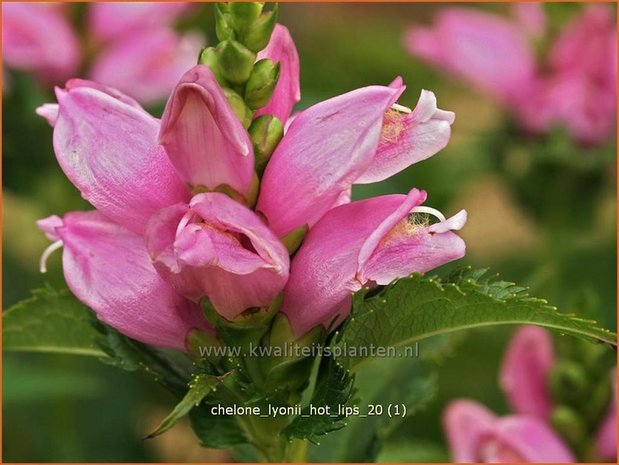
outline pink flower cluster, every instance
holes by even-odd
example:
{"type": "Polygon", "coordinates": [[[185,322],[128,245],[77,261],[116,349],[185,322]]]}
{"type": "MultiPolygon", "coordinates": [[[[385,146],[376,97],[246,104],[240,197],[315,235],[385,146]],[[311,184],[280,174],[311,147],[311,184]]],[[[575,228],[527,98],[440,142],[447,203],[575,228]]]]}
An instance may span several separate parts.
{"type": "MultiPolygon", "coordinates": [[[[550,371],[556,362],[551,338],[545,330],[534,326],[523,326],[517,331],[506,353],[500,377],[501,385],[515,413],[500,418],[484,406],[469,400],[457,400],[451,403],[444,413],[444,424],[453,460],[459,462],[503,463],[508,462],[575,462],[575,457],[570,449],[548,423],[553,405],[548,388],[550,371]]],[[[617,422],[616,395],[615,393],[606,417],[598,427],[594,443],[597,460],[616,460],[617,446],[617,422]]],[[[616,381],[613,373],[612,382],[614,387],[616,381]]]]}
{"type": "Polygon", "coordinates": [[[81,38],[71,22],[72,9],[66,4],[9,2],[2,5],[2,35],[4,64],[10,68],[35,73],[40,80],[52,84],[62,82],[78,73],[86,61],[90,63],[87,74],[94,81],[117,88],[132,95],[142,103],[149,104],[165,99],[181,75],[196,63],[196,58],[204,39],[196,33],[181,36],[169,27],[182,13],[192,6],[188,3],[150,2],[96,2],[88,5],[85,29],[88,35],[81,38]]]}
{"type": "Polygon", "coordinates": [[[611,137],[615,128],[617,63],[616,28],[613,12],[609,6],[601,4],[588,5],[555,37],[551,37],[546,25],[547,19],[540,3],[516,3],[513,19],[485,12],[461,8],[447,8],[439,13],[432,27],[412,27],[406,35],[406,46],[411,53],[475,85],[502,103],[516,118],[525,130],[538,133],[546,132],[554,127],[565,127],[576,141],[585,144],[601,144],[611,137]],[[551,42],[541,61],[537,59],[536,45],[543,41],[551,42]]]}
{"type": "Polygon", "coordinates": [[[247,131],[238,120],[209,67],[198,65],[186,72],[170,96],[161,121],[151,116],[134,100],[116,90],[90,81],[70,80],[64,89],[56,88],[58,103],[45,105],[38,110],[54,127],[53,145],[61,169],[97,211],[67,213],[63,218],[54,215],[37,223],[53,242],[42,257],[42,270],[51,252],[64,245],[63,265],[66,282],[75,295],[114,328],[142,342],[184,350],[187,332],[194,328],[208,330],[198,303],[206,296],[220,315],[230,321],[249,309],[265,307],[283,293],[282,312],[287,316],[297,337],[319,324],[328,327],[351,312],[351,294],[365,286],[384,284],[414,272],[424,272],[464,255],[466,245],[452,230],[461,229],[467,217],[464,210],[449,219],[423,204],[427,193],[413,188],[407,195],[387,195],[351,203],[351,185],[379,181],[441,150],[448,142],[454,114],[437,108],[435,94],[424,90],[414,111],[394,103],[406,89],[399,77],[389,86],[372,85],[323,101],[290,118],[292,107],[299,99],[299,59],[288,30],[278,24],[262,56],[280,63],[280,76],[271,101],[257,113],[275,114],[288,124],[286,132],[267,165],[256,194],[258,178],[254,171],[254,149],[247,131]],[[308,232],[299,250],[291,257],[281,238],[300,230],[308,232]],[[435,215],[439,221],[431,224],[412,217],[419,213],[435,215]]]}

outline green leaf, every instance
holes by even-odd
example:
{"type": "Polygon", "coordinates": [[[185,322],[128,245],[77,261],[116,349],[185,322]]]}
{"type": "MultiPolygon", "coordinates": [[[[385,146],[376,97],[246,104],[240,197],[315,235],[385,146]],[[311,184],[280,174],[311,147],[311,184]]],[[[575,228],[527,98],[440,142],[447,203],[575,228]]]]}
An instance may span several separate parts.
{"type": "MultiPolygon", "coordinates": [[[[471,328],[500,324],[535,324],[567,334],[582,337],[616,346],[616,335],[608,330],[598,327],[595,322],[560,313],[545,300],[529,297],[524,288],[486,276],[486,270],[472,270],[468,268],[453,274],[445,280],[416,274],[398,281],[386,287],[371,297],[367,297],[367,291],[361,291],[354,295],[352,314],[342,330],[337,344],[342,348],[361,347],[404,347],[426,338],[471,328]]],[[[349,350],[340,361],[348,368],[352,368],[370,357],[353,357],[349,350]]]]}
{"type": "MultiPolygon", "coordinates": [[[[211,410],[212,405],[202,404],[196,408],[192,409],[190,413],[191,424],[195,433],[199,440],[201,446],[211,448],[228,448],[245,444],[249,442],[235,417],[226,415],[212,415],[211,410]]],[[[249,460],[254,462],[257,460],[249,460]]]]}
{"type": "Polygon", "coordinates": [[[221,377],[209,375],[199,374],[192,381],[189,386],[189,390],[180,402],[176,405],[172,411],[160,424],[155,430],[146,437],[148,439],[159,435],[167,431],[179,421],[183,417],[189,413],[193,408],[198,406],[202,401],[206,397],[210,394],[221,381],[221,377]]]}
{"type": "Polygon", "coordinates": [[[440,444],[428,440],[411,438],[410,440],[405,440],[401,439],[387,443],[380,451],[375,460],[378,463],[392,463],[396,462],[405,463],[446,463],[450,461],[445,447],[440,444]]]}
{"type": "MultiPolygon", "coordinates": [[[[362,365],[355,373],[356,403],[361,414],[348,417],[348,426],[321,439],[321,446],[311,449],[311,461],[328,462],[373,462],[384,441],[407,419],[421,409],[434,397],[436,390],[436,375],[430,371],[430,365],[420,359],[390,358],[381,358],[362,365]],[[406,417],[388,416],[388,404],[406,405],[406,417]],[[362,416],[368,413],[370,405],[382,406],[382,415],[362,416]]],[[[419,353],[424,353],[422,347],[419,353]]]]}
{"type": "Polygon", "coordinates": [[[339,406],[347,405],[352,397],[354,379],[342,365],[329,356],[321,361],[314,393],[310,402],[312,406],[317,407],[328,406],[332,415],[311,415],[309,406],[303,409],[302,415],[297,417],[283,430],[283,434],[290,438],[294,437],[308,440],[317,444],[317,437],[345,427],[348,420],[341,414],[337,414],[339,406]]]}
{"type": "Polygon", "coordinates": [[[98,333],[92,325],[94,318],[92,312],[82,304],[69,292],[65,290],[58,291],[50,288],[34,289],[32,297],[20,302],[3,313],[2,320],[3,350],[59,353],[98,356],[105,356],[104,352],[97,346],[98,333]]]}

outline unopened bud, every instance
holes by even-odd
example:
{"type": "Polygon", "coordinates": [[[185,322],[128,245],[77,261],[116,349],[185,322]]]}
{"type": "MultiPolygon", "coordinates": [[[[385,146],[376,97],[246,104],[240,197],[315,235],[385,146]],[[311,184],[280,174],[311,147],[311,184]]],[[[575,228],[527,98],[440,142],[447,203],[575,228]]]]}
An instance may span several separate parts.
{"type": "Polygon", "coordinates": [[[245,88],[245,101],[250,108],[255,110],[264,106],[270,101],[279,78],[280,66],[269,59],[262,59],[255,64],[245,88]]]}
{"type": "Polygon", "coordinates": [[[568,361],[562,361],[555,364],[550,373],[549,380],[549,386],[551,394],[554,400],[561,403],[568,403],[572,404],[578,401],[587,393],[589,388],[586,374],[582,367],[576,363],[568,361]]]}
{"type": "Polygon", "coordinates": [[[277,117],[270,115],[261,115],[253,121],[249,129],[249,133],[252,140],[255,156],[256,170],[258,174],[262,174],[273,152],[282,138],[284,130],[283,125],[277,117]]]}
{"type": "Polygon", "coordinates": [[[229,5],[224,3],[218,3],[215,8],[215,23],[216,35],[219,40],[222,41],[236,38],[231,22],[231,17],[229,11],[229,5]]]}
{"type": "Polygon", "coordinates": [[[208,66],[221,86],[225,86],[228,84],[226,80],[221,72],[221,68],[219,62],[219,54],[217,50],[213,47],[209,47],[202,50],[199,57],[198,63],[203,65],[208,66]]]}
{"type": "Polygon", "coordinates": [[[232,90],[228,88],[224,88],[223,90],[226,97],[232,109],[243,125],[245,129],[249,128],[252,121],[253,112],[248,108],[241,96],[232,90]]]}
{"type": "Polygon", "coordinates": [[[259,19],[265,2],[230,2],[230,9],[231,21],[235,30],[243,34],[250,30],[253,25],[259,19]]]}
{"type": "Polygon", "coordinates": [[[256,57],[254,53],[236,40],[225,40],[216,47],[219,54],[219,62],[222,74],[229,82],[236,84],[244,84],[248,79],[252,71],[256,57]]]}
{"type": "Polygon", "coordinates": [[[258,20],[253,24],[252,28],[243,34],[242,38],[243,42],[247,48],[255,52],[258,52],[266,47],[270,40],[272,33],[277,22],[278,14],[278,7],[276,3],[274,7],[271,11],[262,14],[258,20]]]}
{"type": "Polygon", "coordinates": [[[553,409],[551,413],[550,421],[555,430],[572,444],[577,443],[582,439],[585,433],[585,427],[584,423],[578,414],[572,409],[563,405],[561,405],[553,409]]]}

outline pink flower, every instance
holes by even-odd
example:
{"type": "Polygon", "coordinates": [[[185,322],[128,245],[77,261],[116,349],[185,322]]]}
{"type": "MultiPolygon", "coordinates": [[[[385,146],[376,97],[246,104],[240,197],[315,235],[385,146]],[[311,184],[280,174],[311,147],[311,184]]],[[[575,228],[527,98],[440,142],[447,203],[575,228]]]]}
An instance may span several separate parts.
{"type": "Polygon", "coordinates": [[[546,32],[546,18],[540,5],[533,3],[519,3],[514,6],[515,20],[493,14],[459,8],[448,8],[439,13],[433,27],[411,27],[406,37],[407,48],[413,54],[432,64],[469,81],[505,105],[525,130],[538,133],[546,132],[557,126],[566,127],[575,141],[585,144],[601,144],[613,134],[616,116],[616,28],[612,11],[605,5],[587,5],[550,46],[540,65],[535,62],[534,40],[543,39],[546,32]]]}
{"type": "Polygon", "coordinates": [[[611,380],[613,392],[612,400],[608,408],[608,411],[596,434],[595,445],[598,455],[602,459],[616,461],[617,457],[617,374],[615,368],[611,374],[611,380]]]}
{"type": "MultiPolygon", "coordinates": [[[[50,240],[57,241],[51,247],[63,246],[63,269],[68,287],[77,298],[95,311],[100,319],[128,336],[148,344],[184,350],[186,333],[193,329],[209,330],[199,306],[177,294],[157,273],[150,262],[142,237],[117,224],[95,211],[67,213],[63,219],[53,216],[37,222],[39,228],[43,230],[50,240]]],[[[43,255],[43,271],[47,256],[43,255]]]]}
{"type": "Polygon", "coordinates": [[[406,46],[410,52],[443,69],[467,80],[507,105],[526,96],[535,77],[535,62],[533,53],[528,44],[526,35],[512,21],[493,14],[462,8],[450,8],[440,11],[433,27],[415,27],[410,29],[406,37],[406,46]]]}
{"type": "Polygon", "coordinates": [[[329,210],[345,201],[354,182],[373,182],[387,178],[408,166],[437,152],[445,146],[450,136],[450,125],[454,118],[453,113],[436,109],[436,100],[431,92],[423,92],[417,107],[414,112],[394,104],[405,88],[399,78],[390,86],[370,86],[344,94],[314,105],[294,118],[281,142],[273,154],[263,176],[257,210],[266,216],[270,227],[280,238],[300,227],[312,227],[329,210]]]}
{"type": "Polygon", "coordinates": [[[65,17],[63,9],[48,4],[11,2],[2,4],[2,50],[4,63],[12,68],[34,71],[41,79],[47,82],[53,82],[66,79],[77,72],[80,59],[79,41],[65,17]]]}
{"type": "Polygon", "coordinates": [[[501,387],[506,394],[513,410],[518,413],[535,415],[545,420],[549,417],[552,406],[548,393],[548,377],[551,369],[555,362],[554,357],[554,352],[550,335],[543,329],[536,326],[522,326],[516,333],[512,339],[506,352],[503,362],[500,377],[501,387]]]}
{"type": "Polygon", "coordinates": [[[382,285],[415,272],[426,272],[448,262],[463,257],[465,249],[464,242],[450,230],[459,230],[466,222],[466,213],[462,211],[447,221],[439,212],[420,206],[425,200],[426,192],[414,189],[407,195],[394,195],[382,196],[346,204],[333,209],[326,213],[309,232],[292,262],[290,278],[284,292],[282,310],[287,316],[296,335],[300,336],[318,324],[330,329],[351,311],[352,294],[365,286],[382,285]],[[441,221],[435,224],[418,223],[415,214],[427,212],[437,215],[441,221]]]}
{"type": "Polygon", "coordinates": [[[270,114],[279,118],[282,123],[286,123],[295,104],[300,100],[299,66],[299,57],[294,43],[287,28],[277,23],[271,37],[268,46],[257,55],[258,60],[267,58],[280,65],[280,71],[279,78],[270,102],[265,106],[256,112],[256,116],[266,114],[270,114]]]}
{"type": "MultiPolygon", "coordinates": [[[[133,95],[148,105],[166,97],[181,75],[195,64],[204,39],[199,35],[193,34],[179,35],[168,27],[191,4],[183,3],[113,3],[103,2],[90,4],[86,14],[90,24],[89,37],[82,39],[98,49],[91,68],[87,73],[91,79],[120,89],[133,95]]],[[[86,51],[80,50],[78,38],[70,23],[68,7],[39,3],[11,3],[3,6],[3,54],[8,67],[35,73],[47,83],[61,82],[75,75],[86,51]]]]}
{"type": "Polygon", "coordinates": [[[204,296],[208,296],[215,309],[230,321],[248,308],[267,306],[282,290],[288,278],[289,259],[287,250],[277,238],[251,210],[221,193],[205,193],[194,196],[189,205],[180,204],[162,210],[153,217],[146,235],[147,245],[153,263],[160,272],[180,293],[197,301],[204,296]]]}
{"type": "Polygon", "coordinates": [[[54,249],[64,244],[65,277],[75,295],[112,326],[141,341],[181,348],[188,329],[205,327],[204,321],[194,322],[196,303],[207,297],[219,315],[231,320],[247,310],[270,305],[284,291],[286,311],[298,334],[348,313],[351,293],[365,285],[384,284],[415,271],[426,271],[464,255],[464,242],[449,230],[463,227],[465,212],[446,220],[439,212],[422,206],[426,193],[414,189],[408,196],[394,195],[349,204],[352,183],[380,180],[438,151],[448,141],[453,114],[437,109],[433,93],[424,91],[414,112],[393,103],[404,88],[399,78],[390,86],[369,86],[311,107],[295,119],[268,165],[260,189],[261,212],[250,209],[257,185],[251,141],[209,68],[199,64],[185,73],[170,96],[161,122],[147,113],[136,101],[111,87],[84,80],[69,80],[65,89],[56,89],[58,104],[47,104],[36,110],[54,126],[54,148],[62,170],[98,212],[68,214],[64,220],[54,217],[39,224],[54,243],[43,256],[43,263],[54,249]],[[306,242],[295,257],[296,269],[290,277],[290,255],[279,238],[300,226],[311,226],[306,242]],[[106,226],[79,229],[73,221],[90,215],[106,226]],[[442,222],[430,226],[410,216],[420,212],[436,214],[442,222]],[[158,312],[169,316],[171,307],[177,308],[180,317],[161,320],[158,312]],[[159,335],[154,333],[161,321],[172,326],[159,335]],[[325,293],[323,279],[331,280],[333,294],[325,293]],[[161,308],[143,293],[161,298],[161,308]],[[332,265],[328,268],[317,269],[317,259],[332,265]],[[104,293],[107,286],[115,286],[108,300],[104,293]],[[148,302],[148,310],[137,304],[148,302]],[[115,314],[126,305],[128,311],[115,314]],[[113,270],[115,263],[124,270],[113,270]]]}
{"type": "Polygon", "coordinates": [[[497,418],[492,412],[476,402],[464,400],[457,400],[452,402],[444,412],[443,423],[454,462],[512,463],[517,462],[574,462],[575,460],[569,449],[557,435],[541,419],[524,415],[511,415],[497,418]]]}
{"type": "Polygon", "coordinates": [[[163,26],[167,26],[190,8],[192,4],[183,2],[99,2],[92,4],[89,14],[89,26],[93,35],[102,41],[112,41],[117,40],[119,36],[132,32],[138,32],[146,30],[155,30],[163,26]]]}

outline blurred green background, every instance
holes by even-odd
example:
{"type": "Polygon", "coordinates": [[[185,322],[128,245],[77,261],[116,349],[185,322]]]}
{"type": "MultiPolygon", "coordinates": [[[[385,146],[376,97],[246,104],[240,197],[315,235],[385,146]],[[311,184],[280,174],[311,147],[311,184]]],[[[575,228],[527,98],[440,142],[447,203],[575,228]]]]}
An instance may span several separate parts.
{"type": "MultiPolygon", "coordinates": [[[[412,186],[428,190],[428,204],[449,215],[466,207],[470,219],[462,234],[467,244],[467,257],[460,262],[478,267],[490,267],[505,279],[529,286],[533,295],[543,297],[563,310],[595,318],[605,327],[616,329],[616,212],[614,163],[606,165],[598,195],[584,207],[565,203],[555,206],[565,212],[563,224],[551,226],[539,221],[515,193],[512,185],[494,169],[491,150],[486,150],[490,134],[504,123],[502,109],[466,84],[449,78],[408,55],[401,41],[406,27],[429,21],[441,4],[280,4],[280,21],[290,29],[301,58],[302,108],[329,97],[369,84],[387,84],[400,74],[408,87],[399,103],[413,108],[422,88],[436,92],[440,108],[457,112],[451,142],[443,152],[379,184],[355,188],[354,197],[408,191],[412,186]]],[[[202,461],[226,459],[220,452],[200,450],[186,422],[159,438],[147,441],[141,440],[171,408],[174,399],[147,378],[105,366],[95,359],[54,355],[5,353],[3,379],[3,461],[202,461]]],[[[38,105],[53,100],[50,89],[41,89],[31,76],[10,72],[10,90],[3,95],[3,309],[28,296],[30,290],[48,282],[57,287],[63,286],[59,252],[50,259],[46,276],[38,273],[39,255],[49,243],[33,224],[37,218],[88,207],[57,166],[51,145],[52,128],[33,112],[38,105]]],[[[397,440],[418,442],[419,455],[408,460],[448,460],[440,423],[440,413],[449,400],[458,397],[476,398],[500,413],[508,411],[496,381],[500,359],[513,328],[498,328],[469,332],[439,367],[438,395],[424,410],[397,430],[397,440]]],[[[212,5],[201,5],[193,19],[182,26],[204,29],[211,44],[217,42],[213,32],[212,5]]],[[[563,21],[579,5],[558,3],[547,8],[554,21],[563,21]]],[[[470,6],[507,14],[507,5],[485,4],[470,6]]],[[[315,459],[326,458],[334,445],[327,442],[315,459]]],[[[159,116],[164,102],[152,111],[159,116]]],[[[585,149],[573,148],[576,157],[585,149]]],[[[412,371],[416,360],[408,360],[412,371]]]]}

